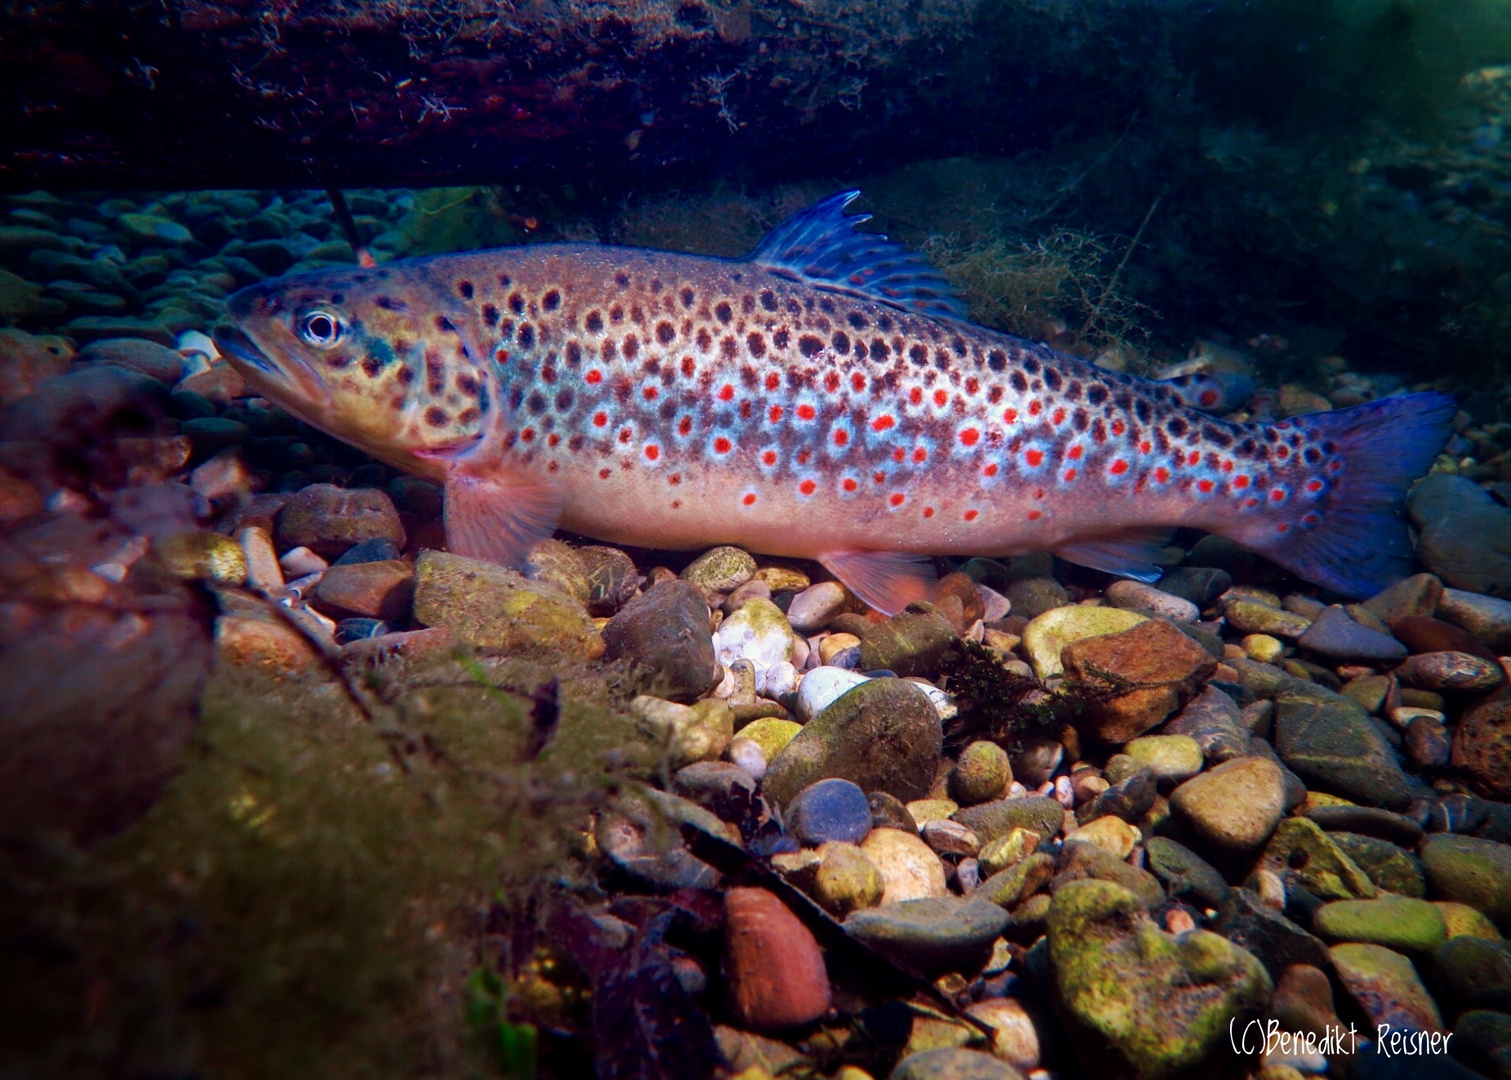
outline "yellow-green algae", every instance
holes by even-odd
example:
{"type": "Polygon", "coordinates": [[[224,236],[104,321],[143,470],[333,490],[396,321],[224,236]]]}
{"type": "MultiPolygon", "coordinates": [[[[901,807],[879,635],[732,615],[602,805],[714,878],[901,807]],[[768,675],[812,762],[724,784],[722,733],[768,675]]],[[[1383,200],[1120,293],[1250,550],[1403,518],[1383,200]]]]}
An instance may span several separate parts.
{"type": "MultiPolygon", "coordinates": [[[[522,1075],[497,1048],[468,1037],[469,974],[487,968],[498,949],[484,947],[485,916],[522,918],[543,882],[577,874],[590,812],[624,779],[655,767],[620,704],[635,688],[614,686],[617,670],[558,667],[561,727],[539,760],[528,761],[531,696],[550,674],[528,661],[480,658],[467,666],[441,657],[364,677],[367,693],[380,703],[368,721],[333,678],[275,681],[223,666],[211,678],[199,727],[176,778],[146,817],[99,850],[0,853],[0,917],[17,948],[0,950],[0,984],[12,990],[0,1011],[0,1042],[35,1075],[199,1073],[216,1077],[522,1075]]],[[[529,1006],[520,994],[504,994],[504,1011],[529,1006]]]]}

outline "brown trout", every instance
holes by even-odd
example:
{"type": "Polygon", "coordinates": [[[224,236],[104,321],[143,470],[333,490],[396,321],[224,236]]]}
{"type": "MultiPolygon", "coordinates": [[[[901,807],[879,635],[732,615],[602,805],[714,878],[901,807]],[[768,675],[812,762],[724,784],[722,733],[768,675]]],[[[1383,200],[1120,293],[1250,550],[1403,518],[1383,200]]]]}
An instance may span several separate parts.
{"type": "Polygon", "coordinates": [[[687,550],[726,542],[766,554],[816,559],[875,609],[891,613],[928,592],[930,555],[1010,555],[1045,549],[1076,563],[1148,581],[1159,577],[1152,555],[1176,527],[1196,527],[1231,538],[1309,580],[1355,597],[1375,592],[1407,571],[1412,550],[1399,511],[1404,491],[1443,447],[1455,408],[1450,397],[1425,392],[1273,423],[1232,424],[1191,406],[1220,404],[1222,387],[1199,378],[1162,384],[1108,371],[1046,347],[970,324],[959,299],[936,271],[843,211],[857,192],[842,192],[794,215],[742,261],[588,244],[541,244],[286,276],[238,291],[215,341],[258,394],[397,468],[444,483],[447,544],[457,553],[517,566],[557,526],[617,544],[687,550]]]}

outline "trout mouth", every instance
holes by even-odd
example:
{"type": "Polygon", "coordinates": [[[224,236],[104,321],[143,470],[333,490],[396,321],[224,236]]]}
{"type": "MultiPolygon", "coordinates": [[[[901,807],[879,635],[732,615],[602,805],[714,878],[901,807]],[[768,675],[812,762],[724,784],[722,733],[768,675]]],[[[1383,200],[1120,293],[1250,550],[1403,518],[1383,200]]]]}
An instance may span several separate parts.
{"type": "Polygon", "coordinates": [[[264,373],[277,376],[283,374],[279,368],[240,328],[228,323],[222,323],[213,328],[212,340],[220,352],[264,373]]]}

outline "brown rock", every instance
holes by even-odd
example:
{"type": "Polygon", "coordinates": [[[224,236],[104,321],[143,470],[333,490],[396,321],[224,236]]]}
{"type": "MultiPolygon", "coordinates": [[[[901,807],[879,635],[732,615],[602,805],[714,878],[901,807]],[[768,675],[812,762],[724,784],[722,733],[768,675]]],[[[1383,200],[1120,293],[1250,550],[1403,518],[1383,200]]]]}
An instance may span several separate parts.
{"type": "Polygon", "coordinates": [[[172,387],[181,377],[184,364],[183,357],[176,350],[141,338],[123,337],[96,340],[85,346],[78,355],[79,362],[111,365],[137,371],[172,387]]]}
{"type": "Polygon", "coordinates": [[[371,617],[390,622],[403,622],[409,618],[414,590],[413,569],[400,559],[332,566],[325,571],[315,590],[315,597],[321,606],[333,609],[332,613],[371,617]]]}
{"type": "Polygon", "coordinates": [[[1271,1015],[1279,1021],[1283,1031],[1310,1033],[1320,1038],[1341,1025],[1334,1006],[1331,983],[1325,972],[1311,964],[1293,964],[1286,968],[1278,980],[1271,1003],[1271,1015]]]}
{"type": "Polygon", "coordinates": [[[1465,652],[1439,651],[1410,656],[1397,667],[1394,674],[1403,687],[1438,691],[1486,692],[1500,685],[1504,680],[1504,674],[1498,662],[1465,652]]]}
{"type": "Polygon", "coordinates": [[[824,1016],[830,1006],[830,988],[822,953],[813,935],[775,895],[761,888],[735,887],[725,894],[726,973],[737,1019],[744,1026],[763,1032],[804,1025],[824,1016]]]}
{"type": "Polygon", "coordinates": [[[419,630],[392,633],[351,641],[341,648],[340,659],[343,666],[373,666],[401,660],[419,660],[453,653],[459,645],[454,635],[444,627],[433,627],[419,630]]]}
{"type": "Polygon", "coordinates": [[[1415,654],[1448,651],[1460,652],[1494,661],[1497,655],[1470,632],[1450,623],[1432,617],[1419,615],[1408,615],[1395,619],[1389,624],[1392,634],[1415,654]]]}
{"type": "Polygon", "coordinates": [[[1465,770],[1476,789],[1488,797],[1511,801],[1511,686],[1497,692],[1465,713],[1457,726],[1450,759],[1452,766],[1465,770]]]}
{"type": "Polygon", "coordinates": [[[241,616],[222,616],[216,620],[215,633],[217,651],[221,660],[235,667],[254,667],[273,676],[292,676],[309,670],[320,664],[320,656],[314,646],[295,628],[280,620],[241,616]]]}
{"type": "Polygon", "coordinates": [[[275,535],[281,549],[305,545],[328,560],[336,558],[360,541],[378,538],[392,539],[402,551],[405,543],[405,533],[397,511],[388,495],[379,489],[345,489],[329,484],[315,484],[303,489],[291,497],[278,515],[275,535]]]}
{"type": "Polygon", "coordinates": [[[176,389],[194,392],[219,405],[228,405],[236,399],[246,396],[247,390],[243,377],[225,362],[219,362],[180,381],[176,389]]]}
{"type": "Polygon", "coordinates": [[[1193,696],[1217,666],[1215,659],[1191,639],[1168,623],[1151,619],[1125,631],[1074,641],[1061,652],[1067,676],[1096,687],[1104,685],[1107,674],[1140,686],[1092,707],[1082,729],[1108,743],[1121,744],[1157,726],[1193,696]]]}
{"type": "Polygon", "coordinates": [[[977,620],[984,618],[985,612],[985,605],[973,579],[963,573],[955,572],[945,576],[938,582],[936,597],[941,601],[948,597],[958,598],[960,605],[960,618],[956,626],[957,631],[963,633],[977,620]]]}
{"type": "Polygon", "coordinates": [[[44,380],[66,372],[74,352],[65,339],[54,337],[39,337],[17,329],[0,329],[0,405],[5,405],[28,395],[44,380]]]}

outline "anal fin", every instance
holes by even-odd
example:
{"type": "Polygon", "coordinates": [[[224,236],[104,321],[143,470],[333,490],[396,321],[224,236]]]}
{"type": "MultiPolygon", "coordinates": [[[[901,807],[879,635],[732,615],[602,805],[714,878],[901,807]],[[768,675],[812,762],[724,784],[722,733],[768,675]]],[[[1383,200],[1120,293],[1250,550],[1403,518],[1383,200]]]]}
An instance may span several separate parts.
{"type": "Polygon", "coordinates": [[[1164,571],[1154,560],[1159,550],[1170,542],[1173,530],[1162,528],[1138,528],[1107,536],[1090,537],[1064,545],[1054,550],[1055,555],[1069,562],[1140,581],[1151,582],[1158,580],[1164,571]]]}
{"type": "Polygon", "coordinates": [[[929,556],[914,553],[842,549],[821,554],[816,559],[867,605],[887,615],[894,615],[912,602],[931,599],[937,579],[929,556]]]}
{"type": "Polygon", "coordinates": [[[445,487],[444,518],[448,547],[454,554],[513,567],[522,566],[534,545],[551,535],[559,518],[562,502],[560,492],[552,485],[535,480],[505,476],[482,478],[457,472],[447,479],[445,487]]]}

